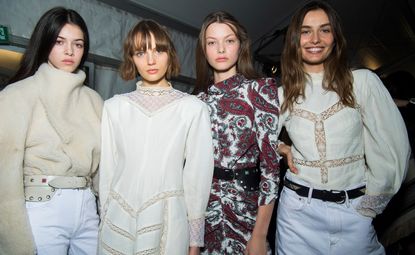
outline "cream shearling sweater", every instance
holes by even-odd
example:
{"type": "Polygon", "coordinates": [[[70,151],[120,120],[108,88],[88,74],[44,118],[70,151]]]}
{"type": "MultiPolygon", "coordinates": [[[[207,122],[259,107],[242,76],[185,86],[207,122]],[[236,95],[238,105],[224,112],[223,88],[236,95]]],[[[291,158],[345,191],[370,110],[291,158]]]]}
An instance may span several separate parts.
{"type": "Polygon", "coordinates": [[[100,153],[100,121],[103,102],[100,96],[93,90],[83,85],[85,78],[85,72],[69,73],[57,69],[44,62],[33,76],[10,85],[0,92],[0,192],[1,196],[0,205],[0,255],[7,254],[35,254],[35,246],[25,206],[23,179],[24,175],[92,176],[97,171],[100,153]]]}

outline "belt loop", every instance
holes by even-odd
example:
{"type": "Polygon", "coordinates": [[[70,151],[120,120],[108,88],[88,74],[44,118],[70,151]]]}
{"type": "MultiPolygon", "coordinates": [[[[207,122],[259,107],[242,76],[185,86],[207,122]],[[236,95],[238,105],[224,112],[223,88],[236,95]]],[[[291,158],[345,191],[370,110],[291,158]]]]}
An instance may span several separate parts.
{"type": "Polygon", "coordinates": [[[349,197],[347,190],[344,190],[345,194],[345,203],[347,208],[351,207],[350,206],[350,202],[349,197]]]}
{"type": "Polygon", "coordinates": [[[310,204],[311,202],[312,195],[313,191],[313,187],[309,187],[308,195],[307,199],[307,203],[310,204]]]}

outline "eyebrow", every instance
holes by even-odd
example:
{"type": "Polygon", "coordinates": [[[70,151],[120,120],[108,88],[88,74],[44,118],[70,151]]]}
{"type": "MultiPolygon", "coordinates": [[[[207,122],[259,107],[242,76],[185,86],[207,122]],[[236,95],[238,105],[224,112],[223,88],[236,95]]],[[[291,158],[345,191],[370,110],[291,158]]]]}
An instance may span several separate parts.
{"type": "MultiPolygon", "coordinates": [[[[78,39],[73,40],[76,41],[80,41],[84,42],[84,39],[80,38],[78,39]]],[[[66,37],[60,36],[58,34],[58,38],[63,39],[68,39],[66,37]]]]}
{"type": "MultiPolygon", "coordinates": [[[[319,26],[320,27],[331,26],[331,24],[330,23],[326,23],[319,26]]],[[[302,25],[301,28],[311,28],[311,26],[307,25],[302,25]]]]}
{"type": "MultiPolygon", "coordinates": [[[[231,34],[229,34],[225,36],[223,37],[226,38],[233,36],[238,37],[233,33],[231,34]]],[[[205,38],[207,39],[218,39],[215,37],[209,36],[207,37],[205,38]]]]}

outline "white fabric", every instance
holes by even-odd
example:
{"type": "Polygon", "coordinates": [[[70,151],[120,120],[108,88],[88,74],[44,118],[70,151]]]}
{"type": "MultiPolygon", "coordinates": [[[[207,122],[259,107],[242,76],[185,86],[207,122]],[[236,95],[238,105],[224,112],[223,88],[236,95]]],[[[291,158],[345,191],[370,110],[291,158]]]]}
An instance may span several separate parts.
{"type": "Polygon", "coordinates": [[[23,182],[23,175],[87,176],[92,176],[97,171],[100,153],[100,120],[103,102],[99,95],[91,89],[83,85],[85,77],[84,72],[69,73],[55,68],[44,62],[34,75],[10,85],[0,92],[0,193],[3,197],[0,201],[0,254],[31,254],[34,247],[33,239],[26,211],[23,182]]]}
{"type": "MultiPolygon", "coordinates": [[[[405,176],[410,150],[405,125],[397,108],[386,89],[375,74],[367,70],[353,70],[355,96],[359,107],[355,108],[344,107],[340,102],[336,93],[327,91],[322,87],[322,81],[323,73],[317,74],[311,74],[305,89],[305,98],[295,105],[293,112],[286,112],[280,116],[280,128],[284,125],[293,143],[292,151],[296,167],[300,170],[297,176],[288,171],[287,175],[290,179],[295,176],[320,189],[337,190],[352,186],[358,183],[367,183],[366,195],[362,199],[358,209],[361,214],[373,217],[383,211],[387,203],[399,188],[405,176]]],[[[283,102],[283,91],[281,87],[279,92],[280,102],[283,102]]]]}
{"type": "Polygon", "coordinates": [[[363,216],[354,209],[362,197],[346,201],[346,203],[340,204],[330,202],[326,202],[316,199],[299,196],[293,191],[284,186],[281,194],[278,208],[276,248],[278,255],[313,254],[354,255],[385,254],[383,246],[378,242],[375,231],[372,224],[372,218],[363,216]]]}
{"type": "Polygon", "coordinates": [[[103,254],[121,253],[126,254],[149,254],[153,252],[159,254],[187,254],[189,245],[203,246],[204,221],[203,221],[209,195],[213,171],[213,150],[209,117],[206,105],[194,97],[170,88],[171,93],[161,95],[168,103],[154,110],[152,103],[147,105],[145,100],[137,100],[141,97],[138,91],[115,97],[105,102],[102,126],[102,153],[100,167],[100,198],[102,217],[99,252],[103,254]],[[196,240],[189,240],[189,224],[194,227],[190,232],[198,232],[196,240]]]}
{"type": "Polygon", "coordinates": [[[38,255],[89,255],[97,253],[98,228],[99,218],[96,206],[96,199],[90,189],[58,189],[50,201],[44,202],[26,202],[26,207],[34,236],[38,255]]]}

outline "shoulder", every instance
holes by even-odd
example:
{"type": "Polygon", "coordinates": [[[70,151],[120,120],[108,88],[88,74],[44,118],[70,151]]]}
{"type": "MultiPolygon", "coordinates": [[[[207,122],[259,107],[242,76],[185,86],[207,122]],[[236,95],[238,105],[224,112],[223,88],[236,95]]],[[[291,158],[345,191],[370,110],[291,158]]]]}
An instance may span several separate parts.
{"type": "Polygon", "coordinates": [[[202,100],[197,97],[199,96],[191,95],[186,93],[180,92],[183,93],[183,104],[184,102],[187,106],[196,108],[197,109],[203,108],[206,107],[206,103],[202,101],[202,100]]]}
{"type": "Polygon", "coordinates": [[[103,105],[103,100],[101,96],[98,93],[98,92],[85,85],[82,88],[83,93],[84,93],[90,97],[94,103],[103,105]]]}
{"type": "Polygon", "coordinates": [[[250,79],[245,79],[244,82],[252,85],[255,87],[272,86],[277,86],[276,80],[274,78],[266,77],[260,77],[262,78],[250,79]]]}
{"type": "Polygon", "coordinates": [[[14,102],[20,105],[27,104],[36,100],[37,100],[38,96],[39,90],[34,81],[33,76],[27,78],[9,85],[3,89],[0,93],[0,101],[14,102]]]}
{"type": "Polygon", "coordinates": [[[384,87],[382,82],[378,76],[373,72],[367,69],[358,69],[352,71],[354,88],[356,92],[377,89],[381,89],[384,87]]]}

